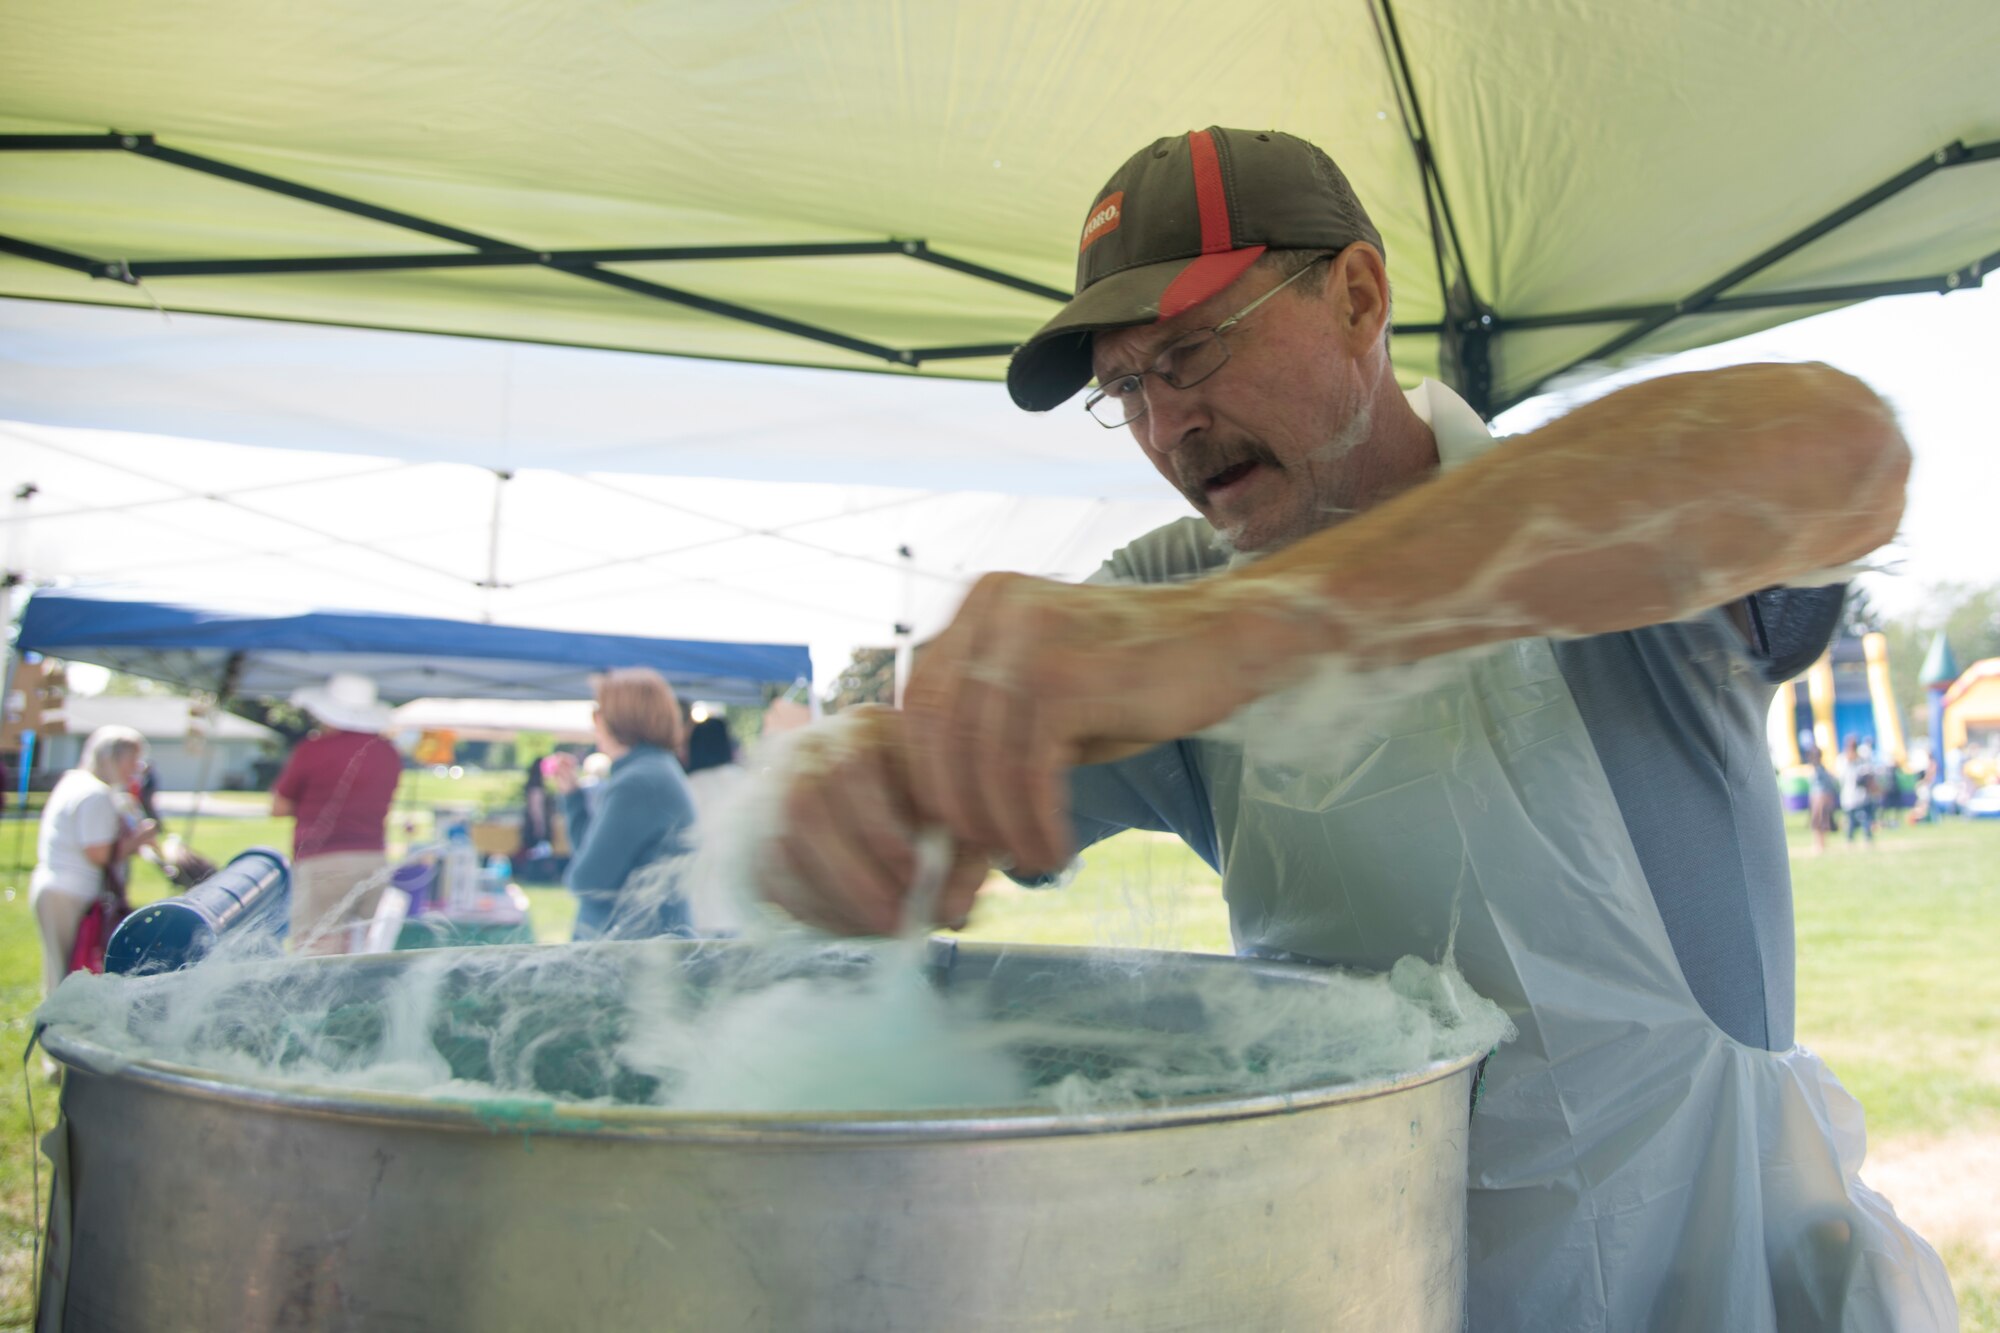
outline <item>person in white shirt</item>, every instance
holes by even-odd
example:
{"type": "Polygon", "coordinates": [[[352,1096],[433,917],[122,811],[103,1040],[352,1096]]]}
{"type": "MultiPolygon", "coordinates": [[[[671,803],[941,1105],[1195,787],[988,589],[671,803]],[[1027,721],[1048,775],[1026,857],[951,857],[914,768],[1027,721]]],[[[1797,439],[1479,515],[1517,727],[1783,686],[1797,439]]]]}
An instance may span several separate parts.
{"type": "Polygon", "coordinates": [[[63,775],[49,796],[40,819],[37,862],[30,879],[30,901],[42,938],[44,995],[51,993],[67,974],[80,923],[110,880],[122,885],[128,859],[153,841],[158,828],[152,820],[139,819],[128,791],[146,761],[145,739],[128,727],[106,726],[92,733],[83,747],[78,766],[63,775]]]}
{"type": "Polygon", "coordinates": [[[1872,747],[1851,735],[1846,740],[1842,757],[1840,805],[1847,822],[1846,840],[1851,844],[1858,832],[1870,846],[1874,841],[1874,827],[1877,804],[1876,771],[1873,761],[1872,747]]]}

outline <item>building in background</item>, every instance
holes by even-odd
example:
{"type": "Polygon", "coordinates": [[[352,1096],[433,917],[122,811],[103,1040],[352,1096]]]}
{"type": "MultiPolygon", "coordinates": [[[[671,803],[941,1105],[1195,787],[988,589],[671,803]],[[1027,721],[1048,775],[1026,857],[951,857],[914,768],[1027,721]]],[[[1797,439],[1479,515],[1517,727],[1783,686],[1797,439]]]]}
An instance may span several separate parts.
{"type": "Polygon", "coordinates": [[[36,771],[53,774],[76,765],[83,743],[97,727],[114,724],[131,727],[147,739],[155,784],[162,790],[209,790],[248,789],[258,786],[258,763],[283,744],[277,732],[218,708],[198,717],[191,712],[192,700],[176,696],[85,696],[70,694],[64,702],[65,732],[45,738],[36,771]]]}

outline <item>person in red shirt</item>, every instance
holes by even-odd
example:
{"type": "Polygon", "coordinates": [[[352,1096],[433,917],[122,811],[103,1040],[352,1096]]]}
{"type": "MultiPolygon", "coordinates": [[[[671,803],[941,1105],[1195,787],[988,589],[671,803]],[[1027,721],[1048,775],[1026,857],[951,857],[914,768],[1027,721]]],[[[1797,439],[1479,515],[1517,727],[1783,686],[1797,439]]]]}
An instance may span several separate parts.
{"type": "Polygon", "coordinates": [[[272,815],[295,818],[290,929],[295,951],[318,954],[347,952],[351,924],[371,918],[387,876],[384,826],[402,770],[401,756],[381,734],[390,723],[390,710],[378,702],[375,684],[364,676],[337,672],[323,685],[296,690],[291,701],[314,717],[322,726],[298,744],[273,787],[272,815]]]}

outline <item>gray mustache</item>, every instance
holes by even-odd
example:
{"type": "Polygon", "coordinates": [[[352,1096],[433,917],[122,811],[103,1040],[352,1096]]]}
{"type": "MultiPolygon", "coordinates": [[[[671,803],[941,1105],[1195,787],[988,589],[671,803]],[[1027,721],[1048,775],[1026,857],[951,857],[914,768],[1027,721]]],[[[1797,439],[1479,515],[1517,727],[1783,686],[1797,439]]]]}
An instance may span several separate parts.
{"type": "Polygon", "coordinates": [[[1186,445],[1175,458],[1175,474],[1182,489],[1194,495],[1202,494],[1207,480],[1246,461],[1275,465],[1276,460],[1269,450],[1252,442],[1228,443],[1218,442],[1212,445],[1197,443],[1186,445]]]}

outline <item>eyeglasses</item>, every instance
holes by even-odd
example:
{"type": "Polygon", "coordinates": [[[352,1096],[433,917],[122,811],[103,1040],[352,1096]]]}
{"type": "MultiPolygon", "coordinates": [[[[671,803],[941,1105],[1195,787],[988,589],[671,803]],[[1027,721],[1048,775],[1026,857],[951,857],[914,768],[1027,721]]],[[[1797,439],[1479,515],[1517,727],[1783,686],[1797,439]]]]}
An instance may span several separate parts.
{"type": "Polygon", "coordinates": [[[1221,336],[1270,299],[1301,278],[1321,262],[1336,257],[1331,253],[1315,257],[1297,272],[1215,326],[1191,332],[1161,351],[1149,369],[1117,376],[1088,395],[1083,406],[1100,425],[1108,429],[1124,427],[1144,416],[1148,408],[1144,390],[1145,377],[1154,376],[1175,390],[1185,390],[1214,375],[1229,360],[1229,348],[1221,336]]]}

